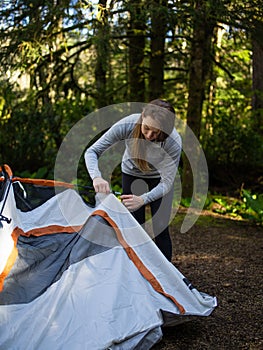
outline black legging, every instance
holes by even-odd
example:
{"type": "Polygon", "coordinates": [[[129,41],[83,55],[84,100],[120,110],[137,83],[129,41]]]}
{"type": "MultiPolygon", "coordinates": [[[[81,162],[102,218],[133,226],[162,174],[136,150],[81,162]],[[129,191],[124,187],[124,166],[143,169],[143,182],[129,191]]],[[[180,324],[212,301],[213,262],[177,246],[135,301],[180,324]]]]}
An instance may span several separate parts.
{"type": "MultiPolygon", "coordinates": [[[[169,224],[172,205],[173,193],[173,189],[163,197],[153,202],[149,203],[151,211],[153,232],[155,237],[154,239],[156,244],[168,260],[171,261],[172,255],[172,244],[169,232],[169,224]]],[[[122,182],[123,194],[128,194],[141,195],[157,186],[160,181],[160,178],[151,178],[145,179],[136,177],[123,173],[122,176],[122,182]]],[[[144,227],[145,221],[145,206],[143,206],[135,211],[131,212],[137,221],[144,227]]]]}

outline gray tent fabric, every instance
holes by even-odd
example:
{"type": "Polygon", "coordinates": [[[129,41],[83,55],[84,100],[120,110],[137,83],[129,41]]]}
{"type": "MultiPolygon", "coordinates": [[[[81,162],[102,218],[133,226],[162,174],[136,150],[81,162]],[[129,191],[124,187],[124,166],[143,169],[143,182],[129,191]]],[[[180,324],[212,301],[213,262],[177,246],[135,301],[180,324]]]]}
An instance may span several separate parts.
{"type": "Polygon", "coordinates": [[[209,316],[218,303],[216,298],[194,288],[175,266],[165,258],[148,235],[116,197],[112,194],[97,197],[96,206],[92,208],[86,204],[75,190],[70,188],[52,196],[48,200],[28,212],[17,209],[14,188],[10,187],[3,212],[3,216],[13,218],[10,223],[4,221],[0,230],[0,285],[3,289],[0,293],[0,349],[19,349],[39,350],[49,348],[53,350],[66,349],[83,350],[114,350],[149,349],[162,338],[162,326],[173,325],[189,320],[194,316],[209,316]]]}
{"type": "MultiPolygon", "coordinates": [[[[18,304],[30,302],[42,294],[45,290],[59,279],[70,265],[89,257],[101,253],[110,248],[105,246],[99,245],[90,241],[85,238],[86,231],[92,230],[96,231],[100,218],[91,217],[88,222],[83,228],[81,232],[69,233],[60,233],[41,236],[37,238],[33,236],[29,237],[20,236],[17,243],[17,247],[19,252],[19,256],[5,281],[5,287],[0,294],[0,304],[11,304],[16,303],[18,304]]],[[[114,230],[105,224],[105,234],[109,234],[110,230],[113,237],[114,230]]]]}

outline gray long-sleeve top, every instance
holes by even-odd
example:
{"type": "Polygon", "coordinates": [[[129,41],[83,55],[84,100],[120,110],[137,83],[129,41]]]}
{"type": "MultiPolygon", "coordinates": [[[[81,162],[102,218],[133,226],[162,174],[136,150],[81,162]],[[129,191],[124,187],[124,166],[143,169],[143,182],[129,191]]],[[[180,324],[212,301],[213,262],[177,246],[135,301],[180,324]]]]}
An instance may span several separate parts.
{"type": "Polygon", "coordinates": [[[143,173],[137,166],[135,161],[132,157],[131,149],[133,140],[132,133],[135,126],[141,114],[132,114],[122,119],[116,123],[91,146],[86,151],[84,156],[87,169],[92,179],[102,176],[98,164],[98,160],[102,153],[115,144],[121,141],[125,143],[125,150],[122,159],[121,169],[123,173],[141,178],[160,178],[159,184],[149,192],[145,193],[141,196],[146,204],[164,196],[171,188],[173,184],[177,170],[180,158],[182,144],[180,135],[174,128],[171,134],[162,142],[152,142],[142,139],[138,142],[143,142],[143,146],[146,148],[145,159],[151,166],[151,170],[143,173]]]}

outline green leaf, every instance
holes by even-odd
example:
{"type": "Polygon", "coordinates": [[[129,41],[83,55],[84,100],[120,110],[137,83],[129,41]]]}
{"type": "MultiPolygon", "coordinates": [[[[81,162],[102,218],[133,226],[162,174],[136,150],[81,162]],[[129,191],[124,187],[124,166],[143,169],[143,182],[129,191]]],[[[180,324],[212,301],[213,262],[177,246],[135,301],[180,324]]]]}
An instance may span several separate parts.
{"type": "Polygon", "coordinates": [[[243,189],[242,192],[243,199],[245,202],[248,208],[250,208],[258,214],[261,215],[263,214],[263,194],[259,195],[250,195],[252,194],[248,191],[243,189]]]}

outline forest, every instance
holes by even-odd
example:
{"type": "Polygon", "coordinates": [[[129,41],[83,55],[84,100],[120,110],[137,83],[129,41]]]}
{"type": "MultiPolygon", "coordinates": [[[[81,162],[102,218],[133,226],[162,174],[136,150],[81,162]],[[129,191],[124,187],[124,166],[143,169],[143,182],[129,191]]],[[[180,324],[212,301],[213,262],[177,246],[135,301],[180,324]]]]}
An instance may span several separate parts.
{"type": "MultiPolygon", "coordinates": [[[[0,170],[5,163],[12,169],[15,176],[27,178],[60,180],[91,188],[92,183],[84,164],[84,150],[111,124],[106,115],[109,108],[119,114],[124,105],[143,104],[157,98],[169,101],[175,107],[176,119],[183,128],[179,130],[183,141],[183,151],[179,166],[178,183],[173,210],[170,231],[173,247],[172,264],[191,281],[191,287],[217,297],[218,305],[210,317],[194,317],[191,321],[163,329],[163,339],[151,348],[155,350],[189,349],[194,350],[263,350],[262,325],[262,290],[263,200],[263,11],[262,0],[18,0],[0,0],[0,170]],[[195,203],[200,211],[196,220],[185,228],[186,218],[195,203]],[[196,149],[189,148],[191,138],[195,140],[196,149]],[[72,149],[77,150],[77,159],[70,153],[72,149]],[[202,193],[197,191],[197,186],[202,186],[202,193]],[[66,156],[60,151],[68,148],[66,156]],[[99,118],[100,114],[104,116],[103,124],[99,118]]],[[[120,169],[117,158],[110,153],[105,156],[105,165],[118,164],[111,175],[111,185],[114,192],[121,191],[120,169]]],[[[34,315],[25,327],[35,335],[37,321],[46,329],[51,323],[47,317],[44,323],[34,315]]],[[[65,304],[59,294],[44,306],[52,320],[54,304],[65,304]]],[[[20,337],[21,331],[12,323],[10,334],[15,343],[20,337]]],[[[83,302],[83,314],[90,312],[86,296],[83,302]]],[[[71,289],[60,289],[71,303],[71,289]]],[[[26,347],[34,348],[34,336],[26,341],[26,347]]],[[[2,216],[0,222],[1,226],[8,227],[7,218],[2,216]]],[[[115,260],[102,271],[112,271],[115,260]]],[[[64,238],[58,249],[66,251],[64,238]]],[[[52,245],[48,252],[56,253],[56,245],[52,245]]],[[[27,283],[34,276],[31,271],[26,277],[27,283]]],[[[31,250],[28,246],[24,254],[29,258],[31,250]]],[[[6,233],[2,230],[0,237],[5,241],[6,233]]],[[[6,202],[2,197],[1,215],[6,202]]],[[[74,336],[75,327],[66,336],[74,336]]],[[[99,311],[105,301],[99,300],[99,311]]],[[[64,324],[72,324],[69,317],[64,324]]],[[[27,261],[22,268],[27,271],[27,261]]],[[[12,234],[12,241],[18,237],[12,234]]],[[[48,214],[43,221],[50,219],[48,214]]]]}
{"type": "MultiPolygon", "coordinates": [[[[165,99],[172,103],[176,111],[176,116],[186,124],[200,143],[207,163],[209,178],[209,185],[206,206],[213,204],[218,212],[240,215],[262,223],[263,217],[262,171],[263,167],[263,11],[261,0],[238,1],[232,0],[131,0],[127,1],[109,0],[90,1],[86,0],[1,0],[0,26],[0,156],[1,164],[7,164],[20,176],[52,178],[57,154],[64,139],[73,126],[87,115],[107,106],[128,102],[147,102],[156,98],[165,99]]],[[[182,156],[179,170],[182,181],[182,204],[187,206],[193,192],[193,177],[186,152],[182,156]]],[[[86,184],[90,182],[82,159],[79,164],[78,181],[86,184]]],[[[114,177],[114,186],[118,186],[119,176],[117,171],[114,177]]]]}

